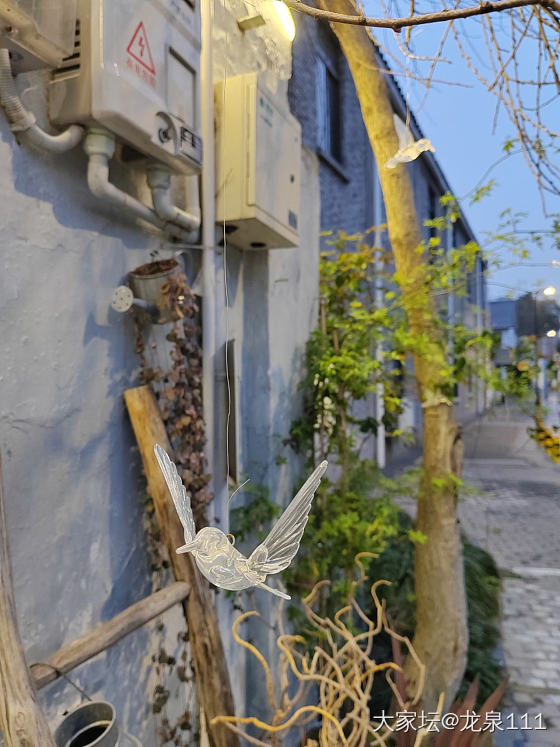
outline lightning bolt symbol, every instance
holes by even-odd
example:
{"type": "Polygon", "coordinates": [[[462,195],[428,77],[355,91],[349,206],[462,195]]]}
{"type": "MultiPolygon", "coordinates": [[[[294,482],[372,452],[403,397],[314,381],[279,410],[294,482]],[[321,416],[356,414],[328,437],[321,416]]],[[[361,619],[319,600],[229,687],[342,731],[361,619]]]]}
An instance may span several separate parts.
{"type": "Polygon", "coordinates": [[[140,56],[143,57],[145,44],[144,39],[142,36],[139,39],[138,46],[139,44],[140,50],[140,56]]]}

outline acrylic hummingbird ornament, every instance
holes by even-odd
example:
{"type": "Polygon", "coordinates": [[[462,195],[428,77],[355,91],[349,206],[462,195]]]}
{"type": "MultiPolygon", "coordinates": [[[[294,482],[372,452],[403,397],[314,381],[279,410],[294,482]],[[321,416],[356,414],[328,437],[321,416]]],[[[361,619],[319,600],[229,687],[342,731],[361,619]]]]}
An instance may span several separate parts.
{"type": "Polygon", "coordinates": [[[238,551],[225,533],[217,527],[206,527],[196,532],[190,499],[174,464],[162,447],[156,444],[154,450],[184,530],[185,544],[177,549],[177,553],[191,552],[201,573],[216,586],[229,590],[238,591],[255,586],[285,599],[291,599],[288,595],[265,584],[267,575],[279,573],[287,568],[297,553],[309,515],[314,495],[329,464],[325,460],[315,469],[272,528],[269,534],[248,558],[238,551]]]}
{"type": "Polygon", "coordinates": [[[415,141],[409,127],[397,115],[393,115],[395,127],[399,141],[399,148],[396,154],[389,159],[386,163],[386,168],[394,168],[400,163],[407,163],[414,160],[425,151],[430,151],[435,152],[435,149],[429,139],[423,138],[415,141]]]}

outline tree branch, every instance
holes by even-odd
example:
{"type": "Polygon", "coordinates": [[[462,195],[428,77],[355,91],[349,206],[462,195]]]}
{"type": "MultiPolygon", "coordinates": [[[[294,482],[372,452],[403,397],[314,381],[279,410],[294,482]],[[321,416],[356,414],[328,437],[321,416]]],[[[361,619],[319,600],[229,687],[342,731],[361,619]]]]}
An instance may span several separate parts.
{"type": "Polygon", "coordinates": [[[406,27],[451,21],[481,15],[485,15],[524,6],[538,6],[560,12],[560,3],[555,0],[500,0],[483,2],[479,5],[468,8],[458,8],[406,17],[394,18],[375,18],[367,17],[363,14],[347,15],[320,9],[307,5],[300,0],[284,0],[285,4],[291,9],[316,18],[334,23],[339,23],[379,28],[387,28],[397,32],[406,27]]]}

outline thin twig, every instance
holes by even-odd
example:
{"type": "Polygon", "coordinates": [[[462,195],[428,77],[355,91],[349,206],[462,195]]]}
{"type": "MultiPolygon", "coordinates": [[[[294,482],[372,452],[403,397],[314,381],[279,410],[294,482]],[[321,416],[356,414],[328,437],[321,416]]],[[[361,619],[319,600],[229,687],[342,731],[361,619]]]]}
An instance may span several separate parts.
{"type": "Polygon", "coordinates": [[[459,8],[399,18],[378,18],[368,17],[363,14],[349,15],[323,10],[307,5],[299,0],[285,0],[285,4],[291,9],[307,15],[334,23],[339,23],[377,28],[386,28],[398,32],[407,27],[455,20],[501,12],[515,8],[532,5],[545,6],[560,13],[560,4],[554,0],[499,0],[495,2],[488,1],[469,8],[459,8]]]}

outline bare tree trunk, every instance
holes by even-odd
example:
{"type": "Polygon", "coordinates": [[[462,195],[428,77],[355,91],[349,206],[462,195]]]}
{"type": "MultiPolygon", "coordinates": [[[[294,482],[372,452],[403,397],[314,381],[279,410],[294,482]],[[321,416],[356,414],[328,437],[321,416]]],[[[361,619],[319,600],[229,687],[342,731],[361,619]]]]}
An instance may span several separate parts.
{"type": "MultiPolygon", "coordinates": [[[[394,126],[392,105],[371,35],[365,28],[340,24],[331,24],[348,62],[353,77],[365,124],[378,167],[387,215],[388,229],[405,310],[408,316],[411,331],[420,342],[413,352],[415,374],[424,412],[423,476],[418,507],[417,528],[427,536],[427,541],[416,549],[415,568],[417,607],[417,623],[413,647],[426,667],[426,685],[422,705],[425,710],[434,710],[440,692],[446,691],[445,705],[451,701],[464,672],[468,639],[462,551],[457,522],[456,491],[449,480],[444,487],[435,487],[433,480],[446,480],[451,470],[451,454],[457,429],[452,417],[452,407],[441,392],[447,382],[444,370],[447,363],[446,347],[438,331],[436,309],[431,294],[425,258],[415,250],[423,242],[410,177],[404,164],[390,170],[384,165],[398,149],[398,138],[394,126]]],[[[318,0],[318,7],[345,14],[357,14],[353,0],[318,0]]],[[[417,676],[413,662],[408,660],[407,677],[412,684],[417,676]]]]}
{"type": "MultiPolygon", "coordinates": [[[[424,545],[417,545],[415,556],[415,581],[417,604],[417,622],[413,644],[418,655],[427,667],[426,685],[423,698],[424,707],[430,709],[436,703],[440,693],[445,692],[444,709],[449,706],[455,695],[465,670],[468,639],[466,602],[462,548],[458,522],[456,489],[447,482],[447,486],[438,490],[431,481],[435,478],[448,478],[451,472],[452,451],[457,428],[448,405],[441,404],[426,408],[424,415],[424,474],[418,502],[417,528],[428,537],[424,545]]],[[[407,675],[413,679],[415,673],[410,660],[407,664],[407,675]]]]}

